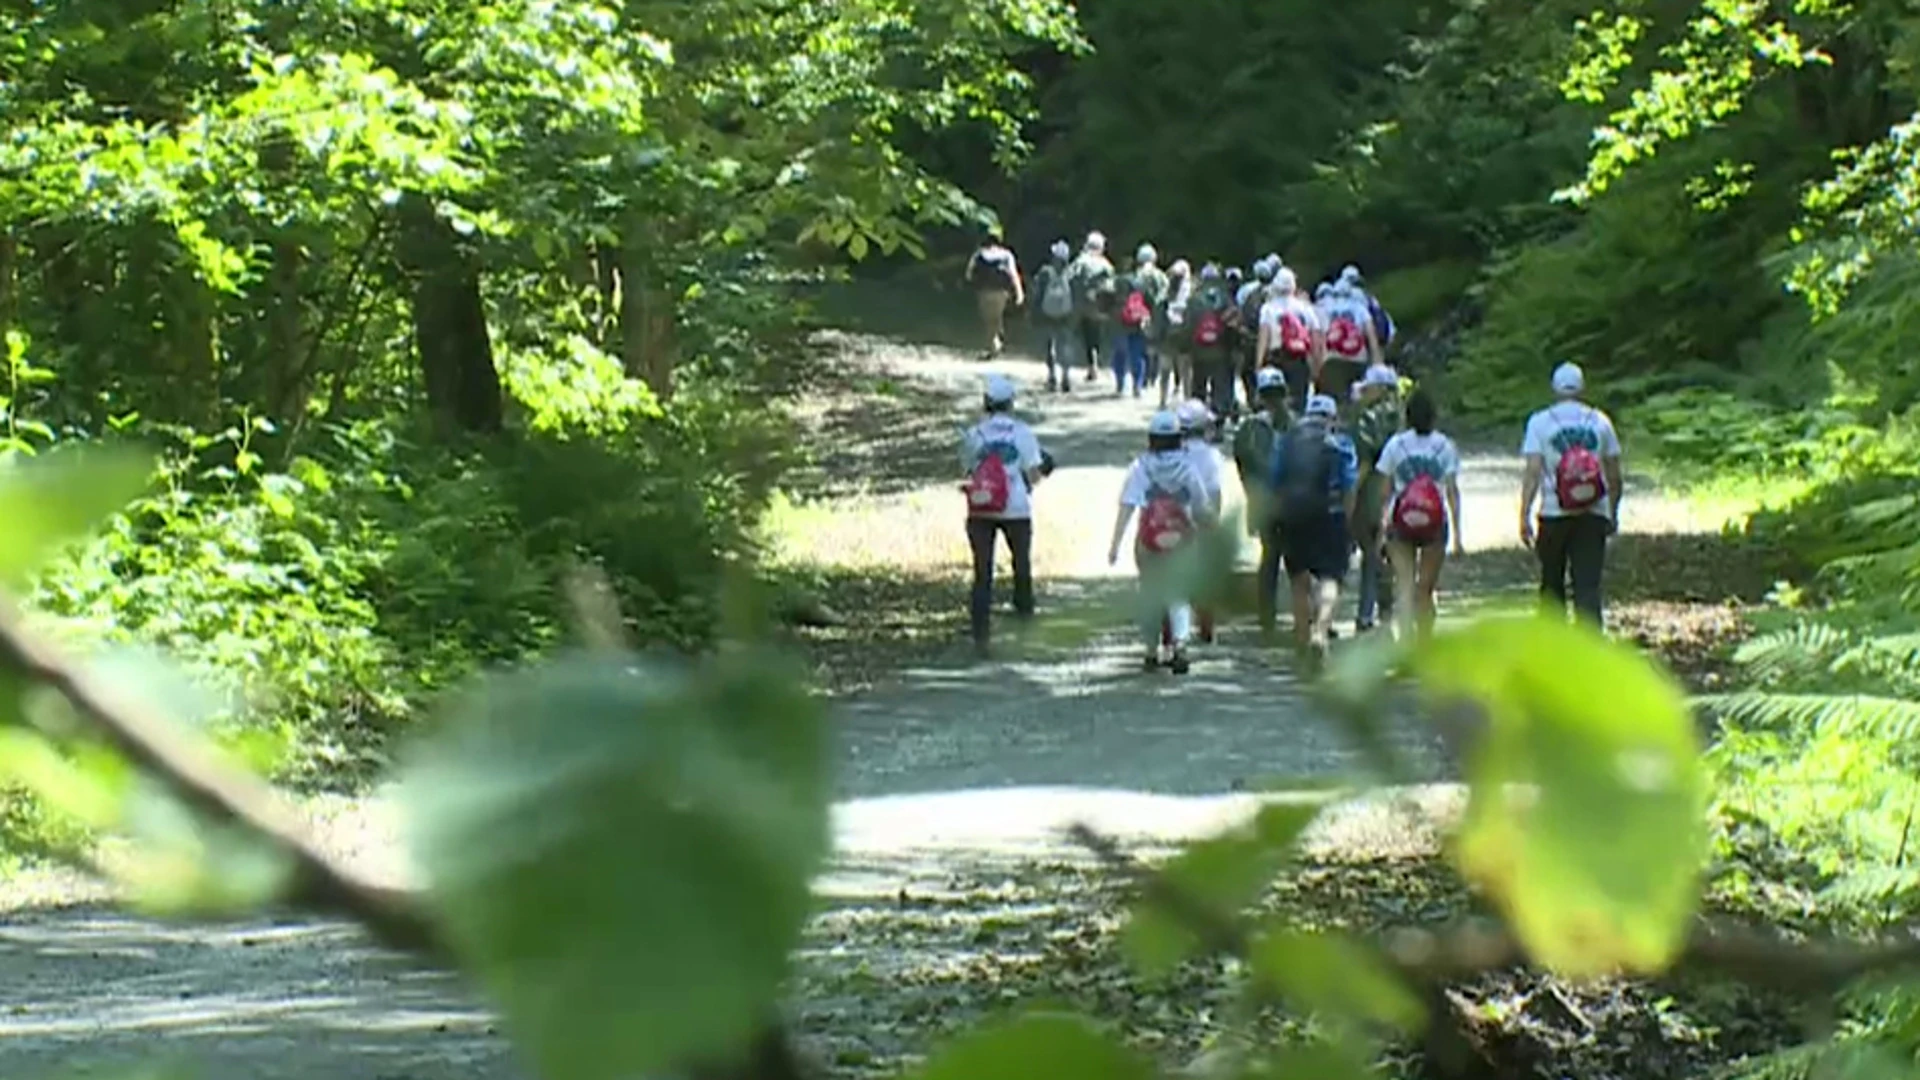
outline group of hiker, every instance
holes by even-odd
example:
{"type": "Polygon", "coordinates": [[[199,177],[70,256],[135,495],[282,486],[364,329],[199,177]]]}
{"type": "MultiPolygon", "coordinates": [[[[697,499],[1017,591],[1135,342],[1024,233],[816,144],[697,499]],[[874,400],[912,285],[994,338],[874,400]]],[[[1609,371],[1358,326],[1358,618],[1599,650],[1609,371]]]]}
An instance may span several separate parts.
{"type": "MultiPolygon", "coordinates": [[[[1401,639],[1432,633],[1438,584],[1449,554],[1464,554],[1459,447],[1438,429],[1438,404],[1424,388],[1403,396],[1402,377],[1383,361],[1366,365],[1342,402],[1313,382],[1297,411],[1292,379],[1280,364],[1268,362],[1253,370],[1252,413],[1233,428],[1229,449],[1246,495],[1245,528],[1259,542],[1258,615],[1263,638],[1275,634],[1281,578],[1289,583],[1294,645],[1309,672],[1318,670],[1327,656],[1336,607],[1356,553],[1361,563],[1354,627],[1364,634],[1388,617],[1401,639]]],[[[1130,528],[1141,587],[1156,603],[1142,627],[1146,668],[1189,671],[1191,642],[1211,643],[1214,623],[1206,599],[1183,595],[1173,556],[1224,521],[1222,419],[1205,401],[1192,398],[1152,413],[1144,451],[1131,464],[1123,484],[1107,557],[1117,565],[1130,528]]],[[[1520,539],[1540,558],[1542,597],[1565,612],[1571,581],[1572,608],[1598,625],[1601,619],[1601,580],[1607,539],[1616,532],[1623,481],[1620,444],[1609,417],[1584,401],[1585,375],[1574,363],[1562,363],[1550,376],[1555,401],[1528,418],[1521,448],[1525,466],[1520,505],[1520,539]]],[[[1028,425],[1013,416],[1016,386],[998,373],[987,378],[983,419],[965,433],[960,451],[973,560],[972,635],[979,652],[988,652],[996,544],[1004,534],[1012,553],[1015,613],[1032,616],[1032,491],[1055,467],[1028,425]]]]}
{"type": "Polygon", "coordinates": [[[1308,292],[1276,252],[1257,260],[1248,271],[1207,262],[1196,274],[1187,260],[1179,259],[1163,270],[1158,249],[1143,242],[1124,271],[1109,258],[1107,237],[1097,231],[1089,233],[1076,254],[1065,239],[1055,241],[1029,288],[1016,257],[992,227],[966,264],[964,278],[975,295],[989,359],[999,356],[1006,344],[1008,311],[1026,307],[1043,338],[1048,392],[1071,392],[1076,371],[1092,384],[1103,362],[1111,373],[1115,393],[1140,397],[1149,386],[1157,386],[1159,406],[1184,399],[1199,400],[1221,418],[1238,417],[1243,397],[1249,410],[1257,406],[1256,373],[1269,366],[1284,374],[1293,410],[1303,413],[1313,389],[1342,401],[1368,368],[1384,362],[1395,333],[1394,322],[1352,264],[1308,292]]]}

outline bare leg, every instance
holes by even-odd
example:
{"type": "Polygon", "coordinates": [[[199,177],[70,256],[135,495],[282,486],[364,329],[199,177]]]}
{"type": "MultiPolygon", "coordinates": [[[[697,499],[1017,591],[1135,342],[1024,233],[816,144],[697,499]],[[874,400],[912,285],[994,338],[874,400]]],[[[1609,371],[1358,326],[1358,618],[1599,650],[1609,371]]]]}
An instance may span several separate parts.
{"type": "Polygon", "coordinates": [[[1437,613],[1436,606],[1436,595],[1438,580],[1446,560],[1447,549],[1444,541],[1431,543],[1419,553],[1417,596],[1418,610],[1417,617],[1420,637],[1422,641],[1431,637],[1437,613]]]}
{"type": "Polygon", "coordinates": [[[1416,553],[1411,545],[1397,541],[1390,541],[1388,547],[1389,558],[1394,570],[1393,587],[1396,595],[1393,614],[1396,639],[1403,643],[1412,641],[1415,629],[1416,553]]]}

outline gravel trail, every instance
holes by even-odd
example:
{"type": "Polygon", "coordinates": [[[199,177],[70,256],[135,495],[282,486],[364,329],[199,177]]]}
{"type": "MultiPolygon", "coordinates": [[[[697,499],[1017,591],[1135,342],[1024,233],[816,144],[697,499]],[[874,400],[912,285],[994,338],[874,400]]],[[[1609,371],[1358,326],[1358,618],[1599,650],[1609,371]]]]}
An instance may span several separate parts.
{"type": "MultiPolygon", "coordinates": [[[[847,913],[950,887],[955,866],[976,860],[1071,862],[1058,830],[1081,820],[1137,843],[1166,844],[1214,831],[1256,810],[1276,777],[1339,777],[1360,765],[1334,728],[1314,715],[1287,664],[1257,647],[1242,626],[1230,626],[1182,682],[1135,673],[1133,644],[1113,633],[1063,655],[906,670],[840,703],[844,799],[835,809],[842,859],[820,884],[824,910],[802,968],[879,970],[900,962],[900,943],[849,931],[847,913]]],[[[0,944],[0,1077],[127,1076],[127,1069],[178,1062],[200,1080],[518,1080],[523,1076],[485,1009],[452,977],[418,971],[372,948],[351,928],[310,920],[261,920],[215,928],[168,925],[113,912],[96,885],[66,874],[26,874],[6,887],[0,944]]],[[[1025,387],[1022,406],[1062,465],[1037,496],[1042,604],[1113,594],[1128,579],[1104,564],[1105,545],[1124,465],[1141,440],[1149,407],[1099,384],[1067,396],[1044,395],[1041,365],[1020,359],[986,365],[946,350],[843,337],[835,343],[851,363],[952,407],[953,422],[937,429],[936,444],[957,429],[987,369],[1012,373],[1025,387]]],[[[959,572],[965,560],[953,521],[953,476],[926,471],[839,501],[833,514],[801,515],[797,543],[855,566],[899,557],[883,538],[924,537],[914,557],[959,572]]],[[[1470,455],[1465,479],[1468,594],[1524,585],[1525,561],[1510,537],[1518,472],[1510,456],[1470,455]]],[[[1321,848],[1392,852],[1431,844],[1430,821],[1458,807],[1458,790],[1440,782],[1329,813],[1314,839],[1321,848]]],[[[386,800],[321,797],[306,806],[324,845],[387,879],[406,880],[386,800]]],[[[1686,507],[1642,494],[1629,501],[1629,531],[1697,530],[1686,507]]],[[[1396,740],[1431,781],[1445,779],[1431,734],[1408,713],[1396,719],[1396,740]]],[[[802,1024],[815,1033],[845,1019],[832,1010],[802,1024]]]]}

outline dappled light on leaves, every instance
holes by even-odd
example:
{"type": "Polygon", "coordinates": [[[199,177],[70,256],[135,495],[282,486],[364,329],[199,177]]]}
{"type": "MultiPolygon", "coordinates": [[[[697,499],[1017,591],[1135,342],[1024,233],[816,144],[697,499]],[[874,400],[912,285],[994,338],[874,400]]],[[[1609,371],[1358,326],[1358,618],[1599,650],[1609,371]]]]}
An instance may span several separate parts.
{"type": "Polygon", "coordinates": [[[689,1057],[726,1054],[767,1017],[809,907],[808,884],[827,848],[827,766],[823,713],[782,664],[758,653],[726,652],[693,669],[612,653],[566,657],[529,672],[498,677],[447,716],[444,728],[415,749],[402,775],[408,842],[454,945],[479,974],[543,1075],[560,1080],[614,1080],[648,1073],[689,1057]]]}
{"type": "Polygon", "coordinates": [[[1470,699],[1485,716],[1467,762],[1472,794],[1456,845],[1456,858],[1465,874],[1489,892],[1536,960],[1569,976],[1660,971],[1670,964],[1685,941],[1697,903],[1706,850],[1706,787],[1697,732],[1682,692],[1655,663],[1581,625],[1541,618],[1486,620],[1439,635],[1417,660],[1422,689],[1438,704],[1470,699]]]}

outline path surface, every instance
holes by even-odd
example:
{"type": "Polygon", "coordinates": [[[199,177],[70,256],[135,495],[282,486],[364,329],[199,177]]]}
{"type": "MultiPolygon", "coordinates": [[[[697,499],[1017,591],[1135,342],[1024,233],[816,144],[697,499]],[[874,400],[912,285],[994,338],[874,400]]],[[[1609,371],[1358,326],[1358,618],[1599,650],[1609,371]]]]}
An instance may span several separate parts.
{"type": "MultiPolygon", "coordinates": [[[[843,862],[821,886],[830,910],[937,887],[958,858],[1063,856],[1057,830],[1079,820],[1138,841],[1171,841],[1216,830],[1259,806],[1259,797],[1237,789],[1278,776],[1337,776],[1359,764],[1332,727],[1313,714],[1289,670],[1233,629],[1180,683],[1134,673],[1134,646],[1118,635],[1060,657],[910,670],[842,703],[843,801],[836,810],[843,862]]],[[[220,930],[166,926],[87,906],[49,906],[85,890],[64,878],[16,883],[0,943],[0,1077],[96,1075],[178,1059],[205,1080],[517,1080],[521,1074],[485,1010],[451,978],[418,972],[367,947],[351,929],[309,921],[259,921],[220,930]]],[[[1138,402],[1083,388],[1069,398],[1027,393],[1023,403],[1063,466],[1040,494],[1039,564],[1047,604],[1110,594],[1126,580],[1104,564],[1105,543],[1125,462],[1141,441],[1147,410],[1138,402]]],[[[926,538],[906,556],[958,570],[950,474],[903,476],[887,490],[849,500],[801,529],[804,544],[855,565],[898,557],[898,538],[926,538]]],[[[841,340],[853,361],[961,414],[976,396],[984,366],[943,350],[841,340]]],[[[326,799],[310,806],[323,842],[372,870],[404,879],[384,802],[326,799]]],[[[1472,457],[1465,482],[1468,547],[1491,554],[1507,542],[1516,477],[1508,459],[1472,457]]],[[[1417,818],[1365,807],[1332,817],[1319,842],[1380,848],[1427,842],[1417,818]]],[[[829,912],[814,935],[824,962],[885,968],[887,945],[849,934],[829,912]]],[[[1690,528],[1676,508],[1644,496],[1631,501],[1629,528],[1690,528]]],[[[1430,737],[1409,715],[1400,717],[1395,736],[1431,777],[1442,771],[1430,737]]],[[[1408,794],[1427,813],[1445,812],[1457,793],[1438,785],[1408,794]]],[[[1036,390],[1042,377],[1037,363],[994,364],[1036,390]]],[[[1512,559],[1494,559],[1488,577],[1512,585],[1512,559]]],[[[954,425],[935,426],[941,446],[954,425]]]]}

